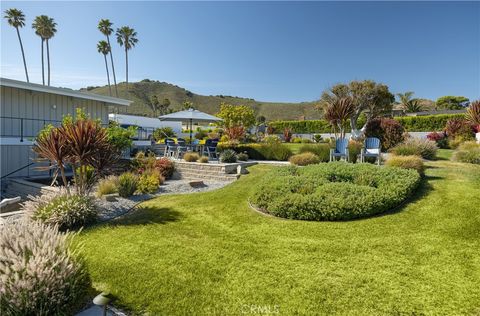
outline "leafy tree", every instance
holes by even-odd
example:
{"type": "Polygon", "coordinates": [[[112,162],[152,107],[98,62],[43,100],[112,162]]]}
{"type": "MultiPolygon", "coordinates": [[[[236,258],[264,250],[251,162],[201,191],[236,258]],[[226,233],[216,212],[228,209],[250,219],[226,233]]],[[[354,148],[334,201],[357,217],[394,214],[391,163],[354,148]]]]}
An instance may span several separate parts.
{"type": "Polygon", "coordinates": [[[137,127],[133,126],[129,126],[128,128],[124,128],[120,127],[118,123],[114,121],[110,121],[108,126],[106,130],[108,142],[119,152],[131,147],[132,143],[133,143],[132,138],[136,135],[137,131],[137,127]]]}
{"type": "Polygon", "coordinates": [[[266,122],[266,117],[262,115],[261,115],[257,117],[256,120],[258,124],[261,124],[266,122]]]}
{"type": "Polygon", "coordinates": [[[182,109],[184,110],[195,109],[195,108],[192,102],[188,101],[184,101],[182,105],[182,109]]]}
{"type": "Polygon", "coordinates": [[[161,127],[163,128],[158,128],[154,130],[153,134],[153,138],[157,141],[167,138],[173,138],[177,136],[171,127],[161,127]]]}
{"type": "Polygon", "coordinates": [[[462,109],[469,106],[469,99],[465,97],[461,96],[444,96],[437,99],[436,104],[438,108],[452,110],[462,109]]]}
{"type": "Polygon", "coordinates": [[[116,79],[116,75],[114,65],[113,56],[111,48],[111,46],[109,38],[110,36],[113,32],[112,23],[107,19],[103,19],[101,20],[100,20],[98,25],[97,27],[100,32],[104,35],[106,36],[107,41],[108,45],[110,48],[109,52],[110,56],[112,71],[114,81],[114,85],[116,97],[118,97],[118,92],[116,79]]]}
{"type": "Polygon", "coordinates": [[[106,56],[108,55],[110,51],[110,47],[108,43],[107,42],[102,40],[103,41],[99,41],[97,45],[97,51],[102,54],[103,54],[104,58],[107,76],[107,80],[109,89],[109,93],[111,97],[112,95],[112,91],[110,83],[109,71],[108,67],[107,58],[106,56]]]}
{"type": "Polygon", "coordinates": [[[126,71],[126,87],[128,91],[128,50],[132,49],[136,44],[138,41],[137,37],[136,39],[137,33],[134,29],[127,26],[123,26],[123,27],[117,29],[116,33],[117,41],[119,45],[124,47],[125,51],[126,71]]]}
{"type": "Polygon", "coordinates": [[[169,107],[171,103],[169,99],[168,98],[164,98],[160,105],[159,109],[160,115],[164,115],[168,113],[169,107]]]}
{"type": "Polygon", "coordinates": [[[155,95],[154,95],[150,98],[150,102],[149,104],[151,108],[154,113],[155,116],[157,116],[158,111],[160,107],[160,103],[157,96],[155,95]]]}
{"type": "Polygon", "coordinates": [[[241,126],[247,129],[255,124],[255,117],[253,109],[247,106],[243,105],[233,105],[222,103],[220,106],[220,112],[216,115],[224,120],[222,124],[225,128],[229,128],[239,126],[241,126]]]}
{"type": "Polygon", "coordinates": [[[20,45],[24,66],[26,78],[27,82],[29,82],[29,78],[27,68],[24,50],[23,45],[20,34],[19,29],[25,26],[25,17],[22,11],[14,8],[6,10],[5,9],[5,14],[4,18],[7,19],[8,24],[16,29],[17,34],[20,45]]]}
{"type": "Polygon", "coordinates": [[[352,99],[355,109],[350,117],[350,123],[352,130],[352,135],[354,138],[358,138],[362,136],[365,130],[366,125],[370,120],[380,115],[391,111],[394,100],[394,95],[389,91],[388,86],[371,80],[365,80],[361,81],[353,81],[347,84],[337,84],[326,91],[323,92],[320,101],[320,106],[323,110],[330,104],[334,103],[336,99],[348,97],[352,99]],[[361,129],[358,129],[357,124],[359,118],[362,113],[364,113],[366,117],[366,123],[361,129]]]}

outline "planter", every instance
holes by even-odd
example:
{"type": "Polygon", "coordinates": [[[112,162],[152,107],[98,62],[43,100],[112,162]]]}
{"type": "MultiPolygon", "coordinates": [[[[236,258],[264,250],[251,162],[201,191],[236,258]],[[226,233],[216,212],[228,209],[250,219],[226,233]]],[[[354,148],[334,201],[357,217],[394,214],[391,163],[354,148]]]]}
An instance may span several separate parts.
{"type": "Polygon", "coordinates": [[[479,132],[475,134],[476,140],[476,142],[480,144],[480,132],[479,132]]]}

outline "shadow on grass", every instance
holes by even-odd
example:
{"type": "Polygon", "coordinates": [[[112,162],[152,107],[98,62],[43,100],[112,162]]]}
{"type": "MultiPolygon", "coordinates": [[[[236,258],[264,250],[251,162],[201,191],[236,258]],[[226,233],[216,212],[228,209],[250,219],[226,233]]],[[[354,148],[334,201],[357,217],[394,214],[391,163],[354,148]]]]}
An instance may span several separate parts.
{"type": "Polygon", "coordinates": [[[174,210],[170,208],[152,207],[139,207],[126,216],[116,219],[110,222],[110,224],[116,226],[137,225],[160,224],[166,224],[169,222],[176,222],[182,216],[179,212],[174,210]]]}

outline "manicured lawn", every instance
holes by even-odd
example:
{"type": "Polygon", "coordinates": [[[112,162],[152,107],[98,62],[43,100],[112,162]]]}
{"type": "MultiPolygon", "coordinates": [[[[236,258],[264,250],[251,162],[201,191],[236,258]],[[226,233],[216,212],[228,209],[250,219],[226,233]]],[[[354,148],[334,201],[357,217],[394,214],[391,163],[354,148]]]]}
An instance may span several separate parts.
{"type": "Polygon", "coordinates": [[[143,208],[118,223],[94,227],[83,232],[80,238],[85,244],[85,251],[94,286],[99,291],[108,290],[118,297],[117,304],[139,313],[147,312],[151,315],[217,315],[249,313],[260,309],[285,315],[301,314],[383,315],[388,314],[471,315],[480,313],[480,167],[441,160],[429,163],[426,183],[409,204],[393,213],[373,218],[347,222],[301,222],[268,217],[252,211],[246,203],[254,184],[271,167],[257,166],[250,168],[251,174],[220,190],[204,193],[161,197],[143,204],[143,208]]]}

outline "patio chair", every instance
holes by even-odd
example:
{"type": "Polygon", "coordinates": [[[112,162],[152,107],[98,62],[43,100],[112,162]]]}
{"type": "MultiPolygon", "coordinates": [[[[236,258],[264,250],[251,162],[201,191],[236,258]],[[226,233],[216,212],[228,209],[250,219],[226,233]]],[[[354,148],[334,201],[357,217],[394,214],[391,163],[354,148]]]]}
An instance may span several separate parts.
{"type": "Polygon", "coordinates": [[[179,138],[177,140],[177,147],[176,158],[181,158],[187,151],[188,153],[189,148],[185,139],[179,138]]]}
{"type": "Polygon", "coordinates": [[[204,146],[203,150],[203,154],[206,154],[210,160],[210,158],[214,158],[218,160],[218,155],[217,148],[218,140],[216,139],[207,139],[204,146]]]}
{"type": "Polygon", "coordinates": [[[378,165],[380,165],[381,159],[381,146],[380,139],[374,137],[370,137],[365,139],[364,145],[360,153],[360,160],[361,162],[365,162],[365,158],[371,157],[375,158],[378,165]]]}
{"type": "Polygon", "coordinates": [[[165,142],[166,145],[165,150],[164,156],[167,157],[176,157],[177,153],[177,145],[176,145],[174,140],[172,139],[166,139],[165,142]]]}
{"type": "Polygon", "coordinates": [[[349,160],[349,154],[348,145],[349,143],[348,139],[344,138],[340,138],[335,141],[335,148],[330,149],[330,162],[335,161],[338,156],[340,159],[340,161],[343,157],[346,162],[350,161],[349,160]]]}

